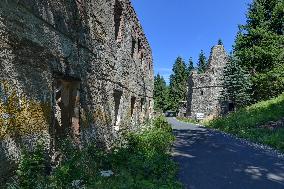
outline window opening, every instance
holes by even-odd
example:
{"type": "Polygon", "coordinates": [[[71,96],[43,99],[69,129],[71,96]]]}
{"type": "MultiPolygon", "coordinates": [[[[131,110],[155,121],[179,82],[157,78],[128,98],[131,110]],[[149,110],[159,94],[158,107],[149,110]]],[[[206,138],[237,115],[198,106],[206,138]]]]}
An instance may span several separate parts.
{"type": "Polygon", "coordinates": [[[79,142],[80,134],[80,121],[79,123],[80,117],[80,84],[78,81],[72,80],[66,80],[58,79],[56,81],[54,93],[55,101],[55,119],[56,126],[55,128],[56,136],[60,138],[68,136],[70,134],[76,142],[79,142]]]}
{"type": "Polygon", "coordinates": [[[142,39],[138,38],[138,55],[141,56],[142,44],[141,40],[142,39]]]}
{"type": "Polygon", "coordinates": [[[131,54],[132,58],[134,58],[135,51],[136,41],[133,37],[132,39],[132,43],[131,54]]]}
{"type": "Polygon", "coordinates": [[[136,99],[136,97],[131,97],[131,118],[133,116],[135,107],[136,99]]]}
{"type": "Polygon", "coordinates": [[[144,54],[142,52],[140,58],[141,63],[143,63],[144,54]]]}
{"type": "Polygon", "coordinates": [[[140,108],[141,112],[143,112],[145,103],[145,99],[143,98],[141,98],[141,103],[140,108]]]}
{"type": "Polygon", "coordinates": [[[229,112],[231,112],[235,110],[235,108],[234,103],[229,103],[229,112]]]}
{"type": "Polygon", "coordinates": [[[115,2],[114,12],[114,16],[115,30],[115,39],[118,40],[119,40],[121,33],[122,17],[123,9],[121,3],[117,0],[115,2]]]}
{"type": "Polygon", "coordinates": [[[113,96],[114,96],[115,110],[114,112],[115,120],[114,119],[115,126],[119,125],[120,121],[120,104],[122,95],[122,91],[115,90],[113,96]]]}

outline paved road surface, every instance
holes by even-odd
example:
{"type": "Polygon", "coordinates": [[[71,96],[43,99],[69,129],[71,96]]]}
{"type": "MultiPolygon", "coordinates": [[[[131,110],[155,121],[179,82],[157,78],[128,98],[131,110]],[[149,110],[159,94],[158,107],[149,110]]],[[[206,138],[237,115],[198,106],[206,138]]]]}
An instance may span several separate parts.
{"type": "Polygon", "coordinates": [[[178,121],[174,118],[168,118],[168,120],[173,126],[177,139],[174,145],[173,152],[174,160],[180,164],[179,180],[185,185],[187,189],[284,189],[284,157],[277,155],[273,150],[265,150],[260,147],[224,134],[216,131],[210,130],[190,124],[183,123],[178,121]]]}

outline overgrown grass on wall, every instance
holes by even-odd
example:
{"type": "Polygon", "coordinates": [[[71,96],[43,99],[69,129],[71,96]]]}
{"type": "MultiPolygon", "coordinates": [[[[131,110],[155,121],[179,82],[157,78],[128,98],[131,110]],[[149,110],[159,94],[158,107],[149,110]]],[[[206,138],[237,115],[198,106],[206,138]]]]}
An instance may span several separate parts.
{"type": "Polygon", "coordinates": [[[219,129],[226,132],[231,133],[243,138],[247,138],[256,142],[266,144],[274,148],[284,151],[284,127],[272,128],[265,127],[265,125],[272,121],[278,121],[284,117],[284,93],[278,97],[271,100],[261,102],[240,110],[229,115],[225,117],[221,118],[205,123],[208,126],[214,128],[219,129]]]}
{"type": "Polygon", "coordinates": [[[42,146],[40,145],[37,150],[31,153],[25,152],[19,167],[16,181],[8,185],[10,189],[15,188],[79,188],[84,186],[85,188],[112,189],[166,189],[177,189],[182,187],[176,180],[177,166],[170,157],[169,150],[174,139],[171,128],[164,118],[160,117],[151,122],[148,128],[138,133],[131,133],[127,135],[127,141],[126,145],[120,148],[113,149],[107,152],[100,149],[93,145],[80,149],[73,146],[68,142],[63,143],[62,150],[62,160],[60,164],[50,175],[46,175],[46,168],[47,162],[44,151],[42,146]],[[104,174],[111,174],[105,177],[101,175],[101,171],[108,171],[104,174]]]}

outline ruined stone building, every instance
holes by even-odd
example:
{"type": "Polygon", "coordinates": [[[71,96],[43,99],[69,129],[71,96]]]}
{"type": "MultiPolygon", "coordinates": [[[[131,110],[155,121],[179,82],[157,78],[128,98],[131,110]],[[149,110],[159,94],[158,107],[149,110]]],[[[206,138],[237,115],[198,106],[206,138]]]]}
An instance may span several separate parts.
{"type": "Polygon", "coordinates": [[[223,74],[225,65],[228,63],[228,56],[225,50],[223,45],[217,45],[212,48],[211,54],[209,58],[208,65],[207,69],[206,69],[205,73],[198,74],[197,71],[193,71],[190,76],[189,81],[188,101],[187,106],[187,116],[195,118],[198,113],[204,114],[205,118],[212,118],[221,114],[222,108],[222,103],[220,102],[221,92],[223,88],[222,83],[223,74]]]}
{"type": "Polygon", "coordinates": [[[0,130],[0,179],[5,172],[5,166],[3,162],[16,159],[19,145],[25,143],[30,144],[38,136],[43,136],[47,145],[52,148],[56,145],[57,139],[63,138],[68,135],[72,137],[76,143],[94,141],[110,149],[120,132],[132,130],[151,117],[153,108],[153,66],[151,49],[135,12],[129,0],[0,0],[0,79],[1,83],[0,92],[0,130]],[[6,105],[10,103],[14,106],[6,105]]]}

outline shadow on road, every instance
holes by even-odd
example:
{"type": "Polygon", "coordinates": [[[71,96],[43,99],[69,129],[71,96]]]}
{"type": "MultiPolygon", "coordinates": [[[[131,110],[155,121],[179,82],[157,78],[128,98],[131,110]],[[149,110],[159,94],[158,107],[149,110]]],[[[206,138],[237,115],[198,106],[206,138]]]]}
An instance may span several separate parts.
{"type": "Polygon", "coordinates": [[[216,131],[210,130],[192,125],[179,122],[173,118],[169,118],[168,121],[173,125],[174,133],[176,137],[176,141],[173,147],[173,157],[175,161],[179,163],[180,167],[179,178],[186,188],[195,189],[279,189],[284,189],[284,159],[275,155],[270,151],[248,145],[247,143],[216,131]]]}

